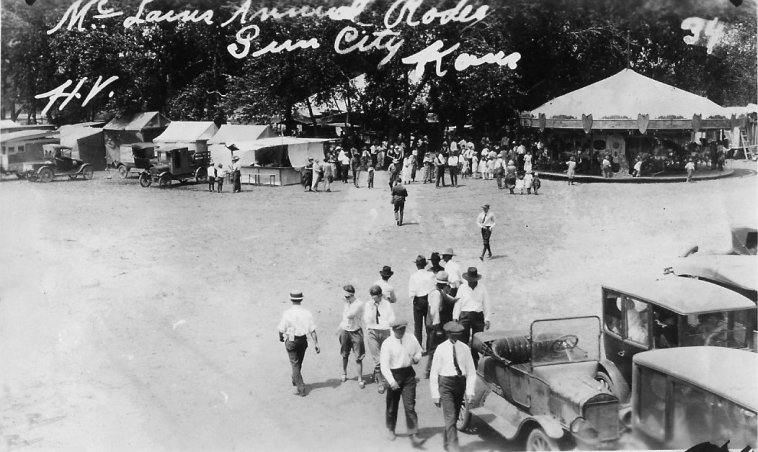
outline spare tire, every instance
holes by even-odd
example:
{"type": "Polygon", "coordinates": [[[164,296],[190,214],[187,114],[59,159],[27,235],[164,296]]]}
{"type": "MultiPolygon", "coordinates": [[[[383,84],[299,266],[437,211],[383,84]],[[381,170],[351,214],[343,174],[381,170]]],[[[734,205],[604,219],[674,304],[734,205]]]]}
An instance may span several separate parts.
{"type": "Polygon", "coordinates": [[[530,340],[528,335],[523,335],[521,336],[508,337],[495,341],[495,342],[493,347],[495,354],[515,364],[521,364],[529,362],[531,359],[531,347],[530,340]]]}

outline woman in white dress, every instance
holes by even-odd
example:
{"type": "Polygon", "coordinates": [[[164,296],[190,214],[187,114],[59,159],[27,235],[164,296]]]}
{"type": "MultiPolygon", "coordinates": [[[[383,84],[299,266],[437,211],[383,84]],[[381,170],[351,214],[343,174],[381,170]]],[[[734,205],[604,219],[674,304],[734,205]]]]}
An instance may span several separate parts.
{"type": "Polygon", "coordinates": [[[408,155],[403,159],[403,163],[402,180],[403,184],[408,184],[411,182],[412,170],[412,163],[413,155],[408,155]]]}
{"type": "Polygon", "coordinates": [[[532,155],[530,151],[528,151],[524,156],[524,172],[527,173],[531,173],[532,171],[532,155]]]}

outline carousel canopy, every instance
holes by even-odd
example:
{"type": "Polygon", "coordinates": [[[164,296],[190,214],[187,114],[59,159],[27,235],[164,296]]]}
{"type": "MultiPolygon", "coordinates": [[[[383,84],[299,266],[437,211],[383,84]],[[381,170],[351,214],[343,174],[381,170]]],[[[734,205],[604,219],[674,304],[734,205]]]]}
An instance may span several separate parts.
{"type": "Polygon", "coordinates": [[[727,116],[727,112],[722,107],[706,98],[666,84],[642,75],[630,69],[624,69],[617,74],[556,98],[531,111],[533,118],[543,113],[546,118],[567,117],[581,119],[583,115],[591,115],[596,119],[613,119],[620,118],[637,119],[638,114],[647,115],[652,119],[671,117],[692,118],[694,114],[700,114],[704,118],[718,115],[727,116]]]}

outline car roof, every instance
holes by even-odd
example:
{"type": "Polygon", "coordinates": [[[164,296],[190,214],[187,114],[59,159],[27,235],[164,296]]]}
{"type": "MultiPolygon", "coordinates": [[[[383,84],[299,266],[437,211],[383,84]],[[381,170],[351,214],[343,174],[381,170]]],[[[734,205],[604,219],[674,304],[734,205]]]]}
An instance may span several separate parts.
{"type": "Polygon", "coordinates": [[[758,256],[752,255],[694,255],[678,259],[672,267],[675,274],[685,276],[693,276],[710,279],[716,282],[748,290],[758,290],[758,256]]]}
{"type": "Polygon", "coordinates": [[[654,279],[637,279],[629,278],[601,285],[603,288],[615,290],[634,297],[668,309],[682,315],[688,315],[719,311],[729,311],[756,308],[756,304],[743,295],[723,287],[696,279],[670,275],[654,279]]]}
{"type": "Polygon", "coordinates": [[[675,377],[683,381],[697,386],[756,412],[758,407],[758,354],[745,350],[741,350],[722,347],[702,346],[695,347],[684,347],[652,350],[636,354],[633,358],[634,363],[675,377]]]}

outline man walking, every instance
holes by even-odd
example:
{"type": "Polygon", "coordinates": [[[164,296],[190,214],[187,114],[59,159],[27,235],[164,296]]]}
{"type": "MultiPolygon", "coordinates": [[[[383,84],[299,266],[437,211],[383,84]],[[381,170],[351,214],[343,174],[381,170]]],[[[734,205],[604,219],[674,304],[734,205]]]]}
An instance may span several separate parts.
{"type": "Polygon", "coordinates": [[[290,292],[290,299],[292,303],[292,307],[285,311],[278,325],[279,336],[280,342],[284,342],[289,358],[292,369],[292,383],[297,389],[294,394],[300,396],[306,396],[305,387],[301,372],[304,357],[308,344],[306,335],[310,335],[314,345],[317,354],[320,353],[316,331],[316,327],[311,313],[300,306],[304,296],[301,292],[298,291],[294,292],[290,292]]]}
{"type": "Polygon", "coordinates": [[[415,337],[405,335],[407,321],[393,321],[392,326],[392,335],[381,345],[381,371],[389,387],[386,398],[386,426],[388,430],[388,439],[392,440],[396,438],[395,430],[400,399],[402,396],[406,419],[407,429],[414,446],[419,445],[421,441],[417,435],[418,429],[418,418],[415,410],[416,388],[415,372],[412,365],[418,363],[421,357],[421,348],[415,337]]]}
{"type": "Polygon", "coordinates": [[[453,260],[454,252],[452,248],[447,248],[442,255],[443,261],[445,262],[444,267],[449,279],[450,295],[455,296],[462,282],[462,270],[459,263],[457,261],[453,260]]]}
{"type": "Polygon", "coordinates": [[[473,399],[476,379],[476,368],[472,359],[469,347],[460,341],[464,328],[457,322],[451,321],[444,324],[444,330],[448,339],[438,346],[432,362],[429,380],[432,400],[437,407],[442,406],[444,419],[444,437],[443,442],[445,450],[449,452],[459,452],[460,448],[458,440],[456,424],[464,398],[469,402],[473,399]]]}
{"type": "Polygon", "coordinates": [[[405,201],[409,194],[403,184],[398,184],[392,188],[392,203],[394,207],[394,213],[397,226],[401,226],[403,221],[404,207],[405,201]]]}
{"type": "MultiPolygon", "coordinates": [[[[427,261],[424,256],[419,255],[415,261],[417,271],[412,274],[409,279],[409,296],[413,306],[414,334],[419,344],[422,344],[422,332],[425,328],[425,322],[428,312],[429,307],[428,300],[428,294],[434,287],[434,278],[432,274],[426,270],[427,261]]],[[[429,336],[427,331],[427,350],[429,346],[429,336]]]]}
{"type": "Polygon", "coordinates": [[[394,303],[397,301],[394,289],[392,285],[389,282],[390,277],[394,274],[390,266],[383,266],[382,270],[379,273],[381,278],[374,283],[382,289],[382,296],[390,303],[394,303]]]}
{"type": "MultiPolygon", "coordinates": [[[[459,301],[455,304],[453,312],[453,319],[460,322],[464,329],[462,339],[461,339],[470,345],[475,333],[490,329],[491,304],[488,292],[484,286],[479,282],[483,276],[478,273],[477,267],[469,267],[467,272],[463,274],[463,279],[468,283],[459,289],[457,294],[459,301]]],[[[475,365],[478,363],[478,355],[472,348],[471,352],[475,365]]]]}
{"type": "Polygon", "coordinates": [[[426,369],[425,378],[429,378],[432,361],[436,347],[446,339],[442,328],[444,324],[452,320],[453,316],[453,310],[455,303],[458,299],[449,295],[448,274],[444,271],[440,271],[436,276],[436,287],[429,294],[429,311],[427,319],[427,324],[429,327],[429,338],[430,344],[426,369]]]}
{"type": "Polygon", "coordinates": [[[343,373],[340,381],[344,383],[347,379],[347,368],[349,356],[352,350],[354,354],[358,370],[358,384],[362,390],[365,386],[363,379],[363,370],[362,361],[365,355],[364,337],[361,325],[363,314],[364,303],[356,299],[354,286],[348,284],[343,287],[344,303],[342,320],[339,326],[340,331],[339,333],[340,351],[342,358],[343,373]]]}
{"type": "Polygon", "coordinates": [[[391,305],[388,301],[382,298],[382,290],[379,286],[375,285],[370,288],[371,300],[366,302],[364,309],[363,322],[367,332],[367,344],[374,363],[373,377],[374,381],[378,383],[378,392],[382,395],[385,391],[385,386],[380,369],[380,352],[382,344],[390,335],[390,325],[395,319],[395,315],[391,305]]]}
{"type": "Polygon", "coordinates": [[[493,214],[489,212],[490,207],[489,203],[482,206],[482,211],[477,218],[477,226],[480,228],[483,242],[483,249],[479,260],[483,260],[485,253],[489,253],[488,257],[492,259],[492,253],[489,242],[493,228],[495,224],[495,219],[493,214]]]}

